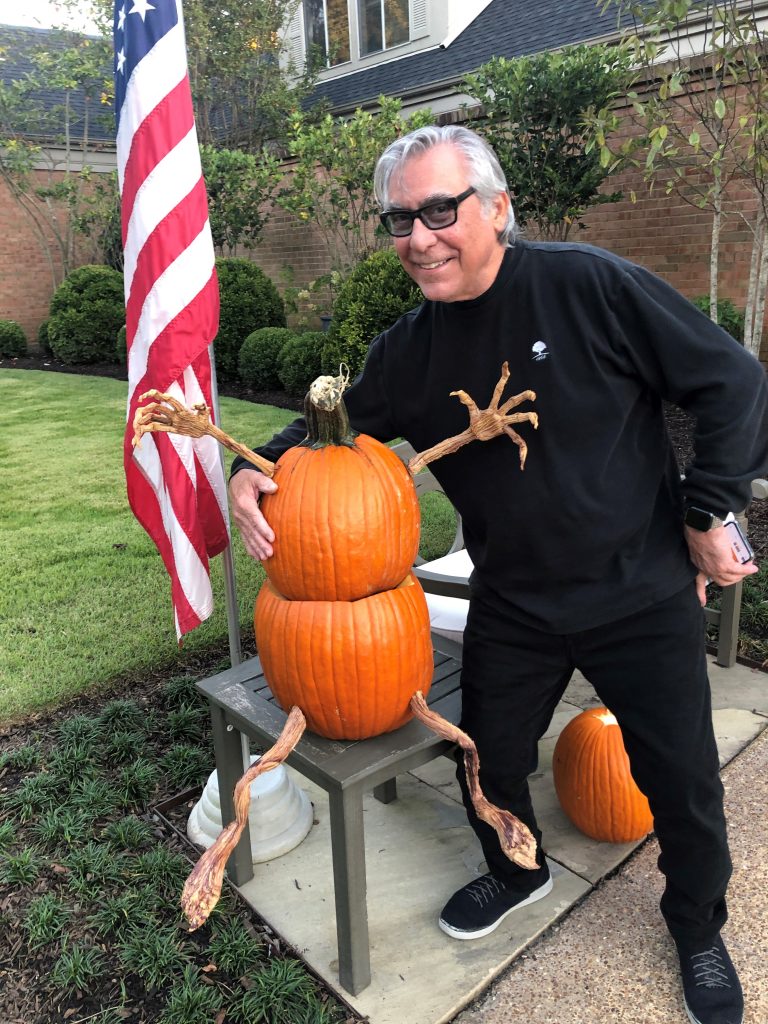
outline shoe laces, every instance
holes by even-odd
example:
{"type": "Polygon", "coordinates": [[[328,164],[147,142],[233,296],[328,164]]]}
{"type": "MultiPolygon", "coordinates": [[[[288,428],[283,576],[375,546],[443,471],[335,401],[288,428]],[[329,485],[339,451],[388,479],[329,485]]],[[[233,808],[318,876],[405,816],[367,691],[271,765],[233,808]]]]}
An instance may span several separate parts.
{"type": "Polygon", "coordinates": [[[727,969],[718,948],[714,946],[698,954],[692,955],[690,959],[692,965],[695,983],[698,986],[709,988],[732,988],[731,983],[728,978],[727,969]]]}
{"type": "Polygon", "coordinates": [[[465,890],[470,897],[481,907],[491,900],[507,887],[502,883],[491,874],[487,874],[466,886],[465,890]]]}

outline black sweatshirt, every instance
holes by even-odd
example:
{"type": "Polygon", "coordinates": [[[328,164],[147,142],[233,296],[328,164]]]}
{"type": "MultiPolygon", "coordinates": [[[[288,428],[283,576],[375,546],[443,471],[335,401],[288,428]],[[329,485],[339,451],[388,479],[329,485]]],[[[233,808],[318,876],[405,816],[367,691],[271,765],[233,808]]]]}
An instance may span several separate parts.
{"type": "MultiPolygon", "coordinates": [[[[511,373],[503,398],[531,389],[537,396],[514,411],[536,410],[540,429],[524,422],[514,427],[530,446],[525,470],[520,469],[518,447],[506,436],[471,444],[429,466],[462,517],[466,545],[475,567],[473,582],[495,597],[508,615],[545,631],[569,634],[617,620],[675,593],[695,576],[681,527],[684,502],[722,515],[748,506],[751,482],[768,464],[768,386],[760,363],[660,278],[605,251],[584,245],[519,242],[507,250],[495,283],[475,300],[450,303],[427,301],[373,341],[364,369],[345,396],[352,426],[385,442],[402,436],[419,452],[467,428],[468,411],[450,392],[463,388],[481,409],[488,406],[505,360],[511,373]],[[695,458],[681,483],[662,414],[662,399],[676,404],[696,417],[695,458]]],[[[298,419],[258,451],[272,461],[305,436],[304,421],[298,419]]],[[[234,472],[247,465],[237,459],[234,472]]]]}

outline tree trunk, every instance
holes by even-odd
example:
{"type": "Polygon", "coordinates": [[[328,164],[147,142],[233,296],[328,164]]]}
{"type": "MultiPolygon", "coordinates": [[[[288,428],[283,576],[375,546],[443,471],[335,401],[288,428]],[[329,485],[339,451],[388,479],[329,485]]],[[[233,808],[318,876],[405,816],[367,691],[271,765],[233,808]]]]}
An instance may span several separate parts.
{"type": "Polygon", "coordinates": [[[765,239],[766,222],[764,210],[761,203],[758,207],[757,217],[755,225],[745,310],[745,319],[743,340],[746,347],[750,348],[755,318],[755,309],[757,301],[757,293],[760,261],[765,239]]]}
{"type": "Polygon", "coordinates": [[[722,186],[718,179],[713,198],[714,212],[712,226],[710,260],[710,317],[716,324],[718,321],[718,313],[717,309],[718,295],[719,246],[722,216],[722,186]]]}
{"type": "Polygon", "coordinates": [[[754,355],[759,358],[762,339],[765,310],[766,292],[768,285],[768,246],[763,246],[760,262],[760,269],[757,288],[754,321],[751,334],[748,341],[745,334],[745,344],[754,355]]]}

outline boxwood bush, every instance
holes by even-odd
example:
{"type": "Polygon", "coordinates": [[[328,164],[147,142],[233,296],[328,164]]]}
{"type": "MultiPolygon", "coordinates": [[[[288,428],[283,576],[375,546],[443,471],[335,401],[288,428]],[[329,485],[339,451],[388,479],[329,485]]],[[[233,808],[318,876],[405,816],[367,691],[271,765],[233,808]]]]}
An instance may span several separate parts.
{"type": "Polygon", "coordinates": [[[263,271],[247,258],[223,257],[216,260],[220,291],[221,308],[219,329],[214,345],[217,373],[221,380],[231,381],[237,379],[239,353],[245,339],[253,332],[262,327],[275,326],[286,327],[284,304],[275,286],[263,271]]]}
{"type": "Polygon", "coordinates": [[[284,327],[265,327],[252,332],[244,341],[239,353],[239,374],[242,381],[251,386],[265,390],[281,388],[281,384],[278,374],[278,358],[281,350],[286,343],[295,336],[294,332],[284,327]]]}
{"type": "Polygon", "coordinates": [[[38,343],[41,353],[47,357],[51,357],[52,353],[50,345],[50,341],[48,335],[48,318],[42,321],[38,329],[37,338],[38,343]]]}
{"type": "Polygon", "coordinates": [[[338,372],[338,364],[343,361],[349,366],[353,377],[361,370],[370,342],[382,331],[391,326],[402,314],[419,305],[424,300],[421,291],[405,272],[393,250],[384,250],[372,254],[360,263],[341,287],[333,307],[333,318],[323,352],[323,367],[328,372],[338,372]]]}
{"type": "Polygon", "coordinates": [[[126,364],[127,360],[127,328],[125,324],[123,324],[117,334],[115,349],[115,353],[118,363],[122,364],[126,364]]]}
{"type": "Polygon", "coordinates": [[[18,322],[11,320],[0,320],[0,357],[16,357],[25,355],[27,352],[27,340],[23,329],[18,322]]]}
{"type": "Polygon", "coordinates": [[[115,338],[125,319],[123,275],[109,266],[87,265],[73,271],[56,290],[51,302],[48,335],[52,354],[66,364],[86,364],[101,361],[115,362],[115,338]]]}
{"type": "Polygon", "coordinates": [[[308,331],[295,335],[285,343],[278,357],[278,377],[285,391],[293,398],[302,398],[308,390],[310,385],[322,372],[322,348],[328,336],[322,331],[308,331]]]}

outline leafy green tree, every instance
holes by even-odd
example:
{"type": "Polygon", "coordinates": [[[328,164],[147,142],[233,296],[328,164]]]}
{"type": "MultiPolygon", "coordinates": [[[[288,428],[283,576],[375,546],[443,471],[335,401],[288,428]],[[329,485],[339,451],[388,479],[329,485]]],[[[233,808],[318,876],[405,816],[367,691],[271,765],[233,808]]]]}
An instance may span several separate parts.
{"type": "Polygon", "coordinates": [[[339,119],[327,114],[318,120],[312,112],[298,111],[290,118],[288,151],[295,161],[275,202],[303,222],[314,222],[324,239],[333,268],[347,273],[366,253],[386,245],[386,236],[376,230],[378,212],[372,189],[374,168],[379,155],[387,145],[408,131],[432,122],[433,118],[428,110],[419,111],[407,118],[402,118],[400,100],[379,96],[377,113],[359,109],[348,119],[339,119]]]}
{"type": "Polygon", "coordinates": [[[589,149],[592,132],[584,123],[584,111],[592,105],[602,108],[625,91],[629,55],[616,48],[592,45],[574,47],[512,59],[497,56],[464,79],[463,89],[482,105],[482,114],[473,123],[496,151],[512,192],[517,219],[524,225],[533,225],[541,237],[564,240],[586,210],[598,204],[618,201],[620,193],[605,194],[598,191],[611,170],[600,163],[600,154],[589,149]]]}
{"type": "Polygon", "coordinates": [[[744,344],[757,355],[760,347],[768,271],[768,247],[765,242],[768,219],[768,40],[753,3],[725,0],[716,3],[699,0],[606,0],[604,8],[615,4],[630,21],[622,42],[636,69],[635,81],[627,94],[631,104],[626,114],[635,131],[620,147],[612,146],[606,135],[614,131],[622,116],[609,106],[595,111],[591,118],[603,164],[632,159],[642,168],[647,183],[711,213],[709,314],[717,323],[720,238],[724,215],[735,214],[746,220],[754,236],[747,303],[744,344]],[[730,201],[729,186],[734,182],[746,183],[756,197],[757,215],[753,220],[745,215],[743,203],[730,201]]]}
{"type": "Polygon", "coordinates": [[[64,279],[76,263],[76,222],[92,186],[92,174],[88,163],[90,143],[89,135],[95,118],[102,115],[102,100],[105,95],[104,69],[109,67],[108,49],[105,41],[70,33],[53,33],[27,54],[32,69],[14,81],[0,82],[0,175],[14,200],[28,217],[47,260],[54,286],[64,279]],[[43,101],[42,89],[57,94],[57,103],[50,104],[43,101]],[[76,110],[72,102],[76,94],[81,101],[76,110]]]}
{"type": "Polygon", "coordinates": [[[208,145],[202,145],[201,150],[202,167],[207,189],[210,221],[214,245],[219,255],[233,255],[236,248],[241,245],[250,250],[257,245],[269,216],[269,202],[280,179],[278,160],[265,149],[258,155],[237,150],[221,149],[208,145]]]}

